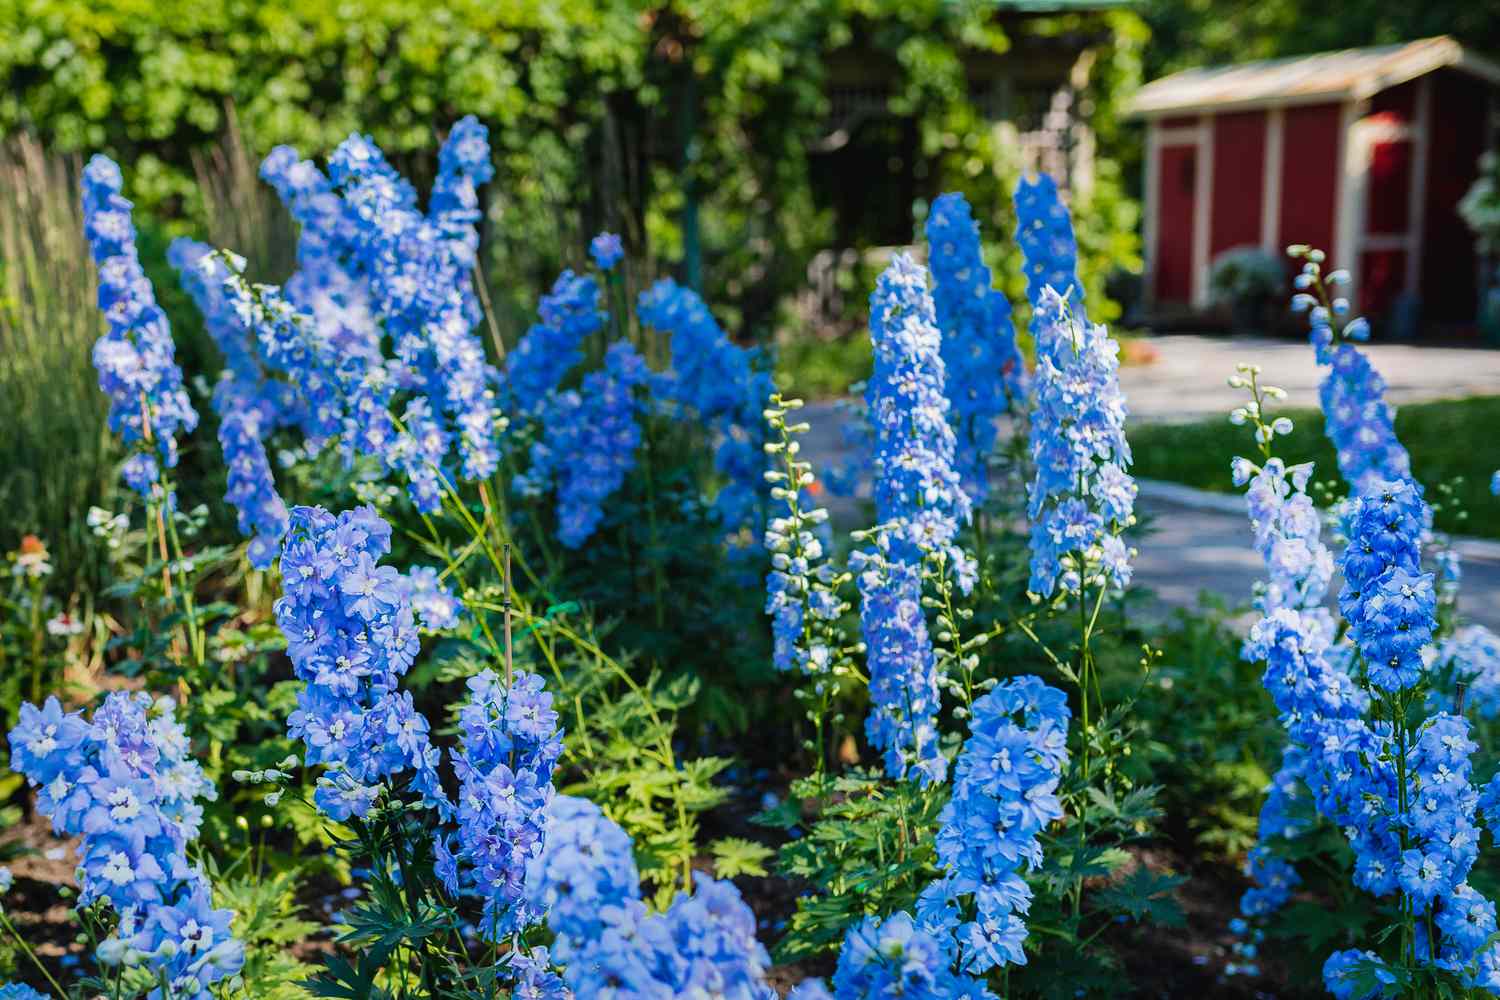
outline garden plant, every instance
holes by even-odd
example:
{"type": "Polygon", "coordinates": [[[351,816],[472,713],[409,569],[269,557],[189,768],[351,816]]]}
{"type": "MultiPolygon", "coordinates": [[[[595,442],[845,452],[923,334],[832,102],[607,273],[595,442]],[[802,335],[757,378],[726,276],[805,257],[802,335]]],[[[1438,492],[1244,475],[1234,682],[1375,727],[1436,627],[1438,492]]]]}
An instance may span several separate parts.
{"type": "Polygon", "coordinates": [[[1291,995],[1465,997],[1498,995],[1500,639],[1457,615],[1460,561],[1442,526],[1463,521],[1455,484],[1418,482],[1348,301],[1347,278],[1312,247],[1292,246],[1336,469],[1317,470],[1300,454],[1271,372],[1243,364],[1225,389],[1244,451],[1213,459],[1245,495],[1250,545],[1266,564],[1246,629],[1221,608],[1152,617],[1131,568],[1155,528],[1138,517],[1117,340],[1091,318],[1070,210],[1052,177],[1026,176],[1012,193],[1020,276],[991,271],[971,202],[953,192],[930,203],[913,252],[896,252],[868,298],[871,359],[842,469],[817,467],[802,403],[776,384],[771,352],[741,343],[689,283],[646,277],[621,234],[600,232],[536,298],[534,318],[517,337],[503,333],[478,263],[493,156],[487,126],[468,116],[449,129],[424,192],[359,132],[320,159],[278,146],[258,170],[296,224],[289,275],[201,240],[147,241],[119,164],[99,154],[68,180],[82,209],[46,205],[93,265],[99,409],[120,477],[65,546],[28,533],[0,590],[0,699],[7,749],[0,894],[0,999],[454,998],[961,998],[1115,996],[1162,991],[1141,956],[1194,933],[1219,949],[1190,989],[1240,995],[1273,971],[1291,995]],[[1216,910],[1201,903],[1205,880],[1237,897],[1216,910]],[[39,859],[63,864],[58,883],[37,878],[39,859]]]}

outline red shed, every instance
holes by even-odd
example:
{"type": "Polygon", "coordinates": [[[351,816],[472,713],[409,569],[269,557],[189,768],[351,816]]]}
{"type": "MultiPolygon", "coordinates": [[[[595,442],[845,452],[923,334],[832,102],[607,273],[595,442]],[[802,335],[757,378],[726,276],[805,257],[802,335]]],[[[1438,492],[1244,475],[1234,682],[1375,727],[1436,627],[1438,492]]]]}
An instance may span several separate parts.
{"type": "Polygon", "coordinates": [[[1143,86],[1127,110],[1147,122],[1144,232],[1147,300],[1157,306],[1209,305],[1209,270],[1217,254],[1249,244],[1279,255],[1287,243],[1308,243],[1329,250],[1330,260],[1352,272],[1362,311],[1378,317],[1404,292],[1415,296],[1424,322],[1445,325],[1473,322],[1476,306],[1476,263],[1473,237],[1455,210],[1476,175],[1479,153],[1493,146],[1500,101],[1500,69],[1445,36],[1407,43],[1180,72],[1143,86]]]}

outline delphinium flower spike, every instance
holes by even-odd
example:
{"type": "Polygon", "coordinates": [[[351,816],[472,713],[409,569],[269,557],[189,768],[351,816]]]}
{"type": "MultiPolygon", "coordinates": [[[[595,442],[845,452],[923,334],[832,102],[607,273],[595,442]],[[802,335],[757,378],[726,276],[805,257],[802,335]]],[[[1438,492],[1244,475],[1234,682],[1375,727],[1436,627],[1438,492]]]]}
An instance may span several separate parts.
{"type": "Polygon", "coordinates": [[[306,763],[326,766],[315,793],[316,804],[331,818],[341,821],[366,814],[388,779],[409,770],[413,787],[438,804],[443,802],[435,767],[438,751],[429,742],[427,721],[414,707],[410,693],[399,691],[399,679],[413,663],[419,644],[409,582],[395,569],[378,563],[390,549],[391,527],[372,507],[362,507],[335,515],[316,507],[296,507],[280,564],[285,594],[275,603],[275,614],[298,678],[307,683],[288,722],[289,735],[306,743],[306,763]]]}
{"type": "Polygon", "coordinates": [[[982,504],[989,493],[988,459],[998,433],[997,419],[1028,396],[1028,381],[1025,366],[1016,345],[1009,304],[1004,294],[991,287],[991,274],[982,260],[979,229],[962,194],[948,193],[936,198],[926,224],[937,323],[943,333],[942,354],[946,369],[946,392],[956,436],[956,462],[965,488],[976,505],[982,504]]]}
{"type": "Polygon", "coordinates": [[[119,919],[112,931],[99,944],[96,957],[103,966],[115,967],[128,960],[142,964],[179,999],[208,1000],[211,986],[237,973],[245,960],[243,945],[229,932],[233,912],[213,908],[209,884],[202,870],[188,861],[188,845],[197,837],[202,815],[199,799],[215,797],[213,785],[189,754],[187,734],[176,720],[174,702],[140,693],[114,692],[87,721],[80,712],[64,713],[55,697],[40,707],[23,704],[18,725],[10,731],[11,764],[37,791],[37,807],[60,835],[79,837],[80,907],[105,900],[119,919]]]}
{"type": "MultiPolygon", "coordinates": [[[[1264,618],[1251,631],[1242,649],[1243,658],[1252,663],[1266,661],[1265,683],[1289,727],[1300,717],[1356,717],[1362,712],[1367,701],[1326,652],[1335,637],[1335,624],[1323,604],[1333,569],[1333,556],[1320,539],[1321,518],[1307,490],[1314,469],[1310,463],[1289,467],[1273,454],[1275,438],[1294,429],[1287,417],[1271,418],[1266,403],[1284,398],[1284,389],[1262,384],[1258,366],[1242,364],[1228,382],[1232,388],[1248,390],[1251,399],[1231,414],[1232,423],[1253,425],[1261,463],[1237,456],[1231,464],[1234,485],[1247,486],[1246,501],[1254,536],[1254,547],[1265,563],[1267,580],[1256,583],[1254,605],[1264,618]]],[[[1276,848],[1310,828],[1313,818],[1306,783],[1316,780],[1315,759],[1296,738],[1288,742],[1260,813],[1257,843],[1248,854],[1247,872],[1256,884],[1242,896],[1241,911],[1249,918],[1261,917],[1283,906],[1302,879],[1276,848]]]]}
{"type": "Polygon", "coordinates": [[[1069,211],[1062,201],[1055,182],[1049,174],[1041,173],[1032,179],[1022,175],[1013,197],[1017,220],[1016,241],[1022,252],[1028,299],[1033,310],[1029,328],[1040,349],[1043,333],[1054,321],[1051,316],[1059,301],[1065,301],[1078,322],[1086,322],[1083,288],[1077,274],[1078,248],[1069,211]],[[1043,296],[1048,287],[1056,293],[1056,299],[1043,296]]]}
{"type": "Polygon", "coordinates": [[[1405,479],[1411,475],[1410,457],[1395,435],[1393,414],[1384,397],[1386,383],[1355,344],[1369,338],[1370,326],[1363,317],[1349,319],[1350,303],[1338,290],[1349,283],[1348,271],[1323,272],[1324,252],[1301,244],[1287,248],[1291,258],[1303,261],[1302,270],[1296,278],[1292,309],[1309,312],[1310,336],[1318,364],[1329,368],[1320,385],[1320,399],[1325,418],[1325,430],[1336,451],[1339,470],[1354,492],[1364,492],[1377,482],[1405,479]]]}
{"type": "Polygon", "coordinates": [[[436,842],[437,871],[451,894],[474,894],[483,900],[482,935],[494,942],[523,931],[544,914],[529,903],[526,888],[527,866],[542,853],[546,831],[545,812],[553,794],[552,772],[563,746],[551,697],[539,676],[520,670],[509,685],[489,669],[468,680],[470,696],[458,715],[463,746],[451,756],[460,785],[457,806],[457,832],[440,834],[436,842]]]}
{"type": "Polygon", "coordinates": [[[568,548],[577,548],[592,536],[603,516],[603,502],[621,486],[634,461],[641,438],[636,389],[646,384],[650,375],[644,361],[628,341],[617,341],[607,350],[604,368],[586,375],[580,388],[551,394],[542,415],[542,438],[532,444],[530,468],[517,478],[516,486],[523,495],[537,496],[555,488],[557,499],[558,538],[568,548]]]}
{"type": "Polygon", "coordinates": [[[590,802],[558,795],[549,810],[547,842],[540,856],[532,862],[526,885],[556,936],[553,954],[574,997],[612,996],[624,1000],[709,996],[733,1000],[769,1000],[775,995],[764,979],[770,959],[755,935],[755,917],[732,884],[698,876],[692,894],[679,893],[664,913],[650,914],[639,899],[639,877],[631,856],[631,839],[590,802]]]}
{"type": "Polygon", "coordinates": [[[1032,891],[1022,877],[1023,870],[1035,870],[1042,862],[1041,832],[1064,815],[1056,791],[1068,759],[1067,732],[1071,715],[1065,694],[1030,675],[1006,680],[972,704],[970,732],[956,763],[952,797],[941,813],[936,851],[946,873],[924,890],[916,908],[920,925],[929,932],[955,938],[958,968],[977,975],[1008,964],[1025,964],[1026,914],[1032,891]]]}
{"type": "MultiPolygon", "coordinates": [[[[438,442],[454,441],[464,479],[483,480],[493,473],[499,464],[497,372],[487,363],[483,347],[473,329],[481,317],[471,284],[474,235],[463,228],[478,216],[469,200],[473,185],[492,174],[483,127],[468,119],[457,127],[448,144],[436,223],[416,210],[414,193],[385,160],[378,148],[366,137],[353,135],[336,149],[329,162],[330,177],[361,222],[355,250],[369,275],[373,309],[392,344],[398,379],[416,395],[417,412],[409,405],[404,418],[413,448],[436,451],[438,442]]],[[[429,494],[420,490],[415,498],[424,510],[432,510],[429,494]]]]}
{"type": "Polygon", "coordinates": [[[607,317],[600,307],[600,289],[594,277],[565,270],[538,304],[539,321],[530,327],[507,357],[504,383],[508,404],[517,414],[537,416],[571,369],[582,362],[584,340],[604,327],[607,317]]]}
{"type": "Polygon", "coordinates": [[[829,515],[826,509],[809,506],[809,489],[815,481],[810,462],[800,459],[794,445],[796,435],[810,428],[806,424],[788,424],[788,415],[802,407],[802,401],[773,394],[764,413],[771,433],[767,448],[783,467],[764,474],[771,485],[771,501],[783,510],[769,520],[763,541],[772,561],[767,581],[766,613],[771,616],[773,633],[773,662],[778,670],[824,675],[834,669],[842,655],[835,623],[849,607],[837,594],[837,586],[850,578],[837,572],[828,560],[824,538],[829,515]]]}
{"type": "Polygon", "coordinates": [[[1039,312],[1049,320],[1038,336],[1038,355],[1029,441],[1036,472],[1028,488],[1031,529],[1031,591],[1046,597],[1058,590],[1077,596],[1087,586],[1123,587],[1131,580],[1130,553],[1120,535],[1132,523],[1136,484],[1127,471],[1133,458],[1125,434],[1126,405],[1118,380],[1118,347],[1102,325],[1091,325],[1075,317],[1060,295],[1050,287],[1043,290],[1039,312]]]}
{"type": "Polygon", "coordinates": [[[173,468],[178,462],[178,435],[192,433],[199,419],[186,393],[166,315],[158,305],[137,254],[130,202],[122,196],[122,177],[119,167],[109,158],[96,154],[83,170],[82,184],[85,233],[99,274],[98,303],[109,325],[92,351],[101,389],[110,397],[109,425],[133,451],[122,470],[126,484],[143,496],[151,496],[160,476],[160,465],[173,468]]]}
{"type": "Polygon", "coordinates": [[[875,435],[875,504],[878,523],[871,546],[850,556],[861,596],[861,626],[866,643],[872,705],[865,726],[872,745],[884,754],[887,772],[894,777],[911,776],[924,783],[943,780],[947,763],[937,746],[936,718],[940,703],[936,658],[922,606],[924,576],[929,564],[940,566],[966,593],[976,577],[974,562],[956,543],[961,524],[968,521],[972,507],[953,466],[954,434],[948,422],[940,342],[925,270],[900,253],[880,278],[871,297],[871,332],[876,364],[865,395],[875,435]]]}

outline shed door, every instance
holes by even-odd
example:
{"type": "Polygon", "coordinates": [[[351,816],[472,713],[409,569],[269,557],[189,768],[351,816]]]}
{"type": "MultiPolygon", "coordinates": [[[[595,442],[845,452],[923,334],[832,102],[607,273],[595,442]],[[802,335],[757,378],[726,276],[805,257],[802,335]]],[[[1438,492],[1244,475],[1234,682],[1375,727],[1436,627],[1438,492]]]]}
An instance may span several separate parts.
{"type": "Polygon", "coordinates": [[[1156,193],[1157,219],[1156,259],[1153,265],[1155,302],[1187,304],[1192,297],[1193,246],[1197,149],[1196,145],[1173,145],[1160,148],[1159,189],[1156,193]]]}

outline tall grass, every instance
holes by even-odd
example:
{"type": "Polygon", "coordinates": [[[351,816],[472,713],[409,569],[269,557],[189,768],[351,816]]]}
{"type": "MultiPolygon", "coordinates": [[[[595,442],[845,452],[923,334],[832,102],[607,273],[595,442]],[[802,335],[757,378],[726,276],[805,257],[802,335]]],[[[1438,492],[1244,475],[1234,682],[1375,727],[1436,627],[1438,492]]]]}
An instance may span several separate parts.
{"type": "Polygon", "coordinates": [[[226,112],[227,128],[218,145],[206,153],[192,153],[194,172],[202,200],[207,242],[216,247],[229,249],[246,258],[249,279],[280,285],[293,271],[296,263],[297,226],[273,189],[259,178],[259,161],[244,140],[232,107],[226,112]]]}
{"type": "Polygon", "coordinates": [[[80,159],[47,154],[35,140],[22,136],[0,145],[0,405],[0,552],[13,549],[23,534],[37,533],[50,545],[58,572],[66,578],[89,571],[92,547],[85,518],[90,505],[110,506],[116,491],[116,446],[106,427],[107,403],[99,389],[91,360],[91,348],[104,327],[96,302],[96,278],[83,231],[79,191],[80,159]]]}

